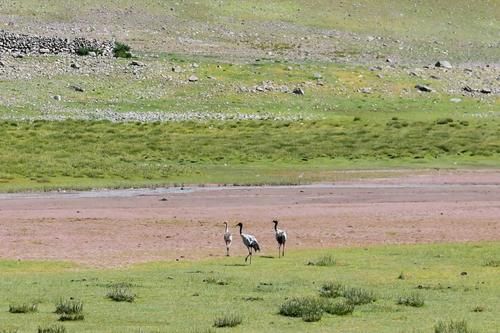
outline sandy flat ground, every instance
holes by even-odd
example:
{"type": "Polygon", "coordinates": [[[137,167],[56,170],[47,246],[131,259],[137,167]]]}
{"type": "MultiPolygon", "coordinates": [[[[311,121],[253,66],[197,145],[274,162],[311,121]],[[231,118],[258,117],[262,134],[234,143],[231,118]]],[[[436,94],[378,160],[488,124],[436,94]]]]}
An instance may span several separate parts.
{"type": "MultiPolygon", "coordinates": [[[[265,255],[277,255],[271,219],[277,218],[289,234],[288,249],[385,244],[500,240],[500,170],[450,171],[430,170],[417,175],[397,174],[388,178],[302,186],[272,187],[215,187],[51,193],[0,194],[0,258],[51,260],[64,260],[92,266],[121,266],[154,260],[182,260],[225,255],[222,222],[226,220],[232,225],[243,221],[246,231],[257,236],[265,255]]],[[[246,251],[239,238],[236,228],[232,228],[234,239],[231,251],[233,255],[244,255],[246,251]]]]}

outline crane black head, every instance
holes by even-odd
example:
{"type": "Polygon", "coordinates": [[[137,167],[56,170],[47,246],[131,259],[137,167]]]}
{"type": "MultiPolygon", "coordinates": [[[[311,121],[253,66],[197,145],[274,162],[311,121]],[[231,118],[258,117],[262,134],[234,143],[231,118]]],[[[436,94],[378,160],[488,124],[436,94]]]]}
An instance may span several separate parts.
{"type": "Polygon", "coordinates": [[[278,224],[278,220],[277,219],[273,219],[272,223],[273,222],[276,226],[278,224]]]}
{"type": "Polygon", "coordinates": [[[241,222],[237,224],[236,223],[235,227],[239,227],[237,226],[242,227],[243,226],[241,222]]]}

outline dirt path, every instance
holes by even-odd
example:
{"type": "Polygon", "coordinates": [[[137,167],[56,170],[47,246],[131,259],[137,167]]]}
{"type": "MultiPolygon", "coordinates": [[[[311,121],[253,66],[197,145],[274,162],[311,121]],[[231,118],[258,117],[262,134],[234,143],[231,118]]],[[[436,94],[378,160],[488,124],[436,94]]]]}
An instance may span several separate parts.
{"type": "MultiPolygon", "coordinates": [[[[423,175],[296,187],[187,188],[183,189],[34,194],[0,194],[0,258],[58,260],[67,260],[94,266],[118,266],[153,260],[194,258],[223,255],[225,251],[222,236],[224,219],[233,225],[239,221],[244,223],[247,231],[257,236],[266,255],[274,255],[276,251],[271,220],[278,217],[289,234],[289,248],[335,247],[352,245],[500,240],[500,170],[451,172],[431,171],[423,175]]],[[[234,238],[232,254],[243,255],[245,250],[233,227],[234,238]]]]}

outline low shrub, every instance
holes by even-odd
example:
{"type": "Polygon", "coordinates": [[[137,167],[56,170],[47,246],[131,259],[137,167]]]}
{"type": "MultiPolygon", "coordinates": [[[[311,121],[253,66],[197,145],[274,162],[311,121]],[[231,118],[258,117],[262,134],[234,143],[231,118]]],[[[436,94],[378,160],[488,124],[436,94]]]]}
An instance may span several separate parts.
{"type": "Polygon", "coordinates": [[[38,310],[38,304],[32,303],[25,303],[21,304],[10,304],[9,307],[9,312],[12,313],[30,313],[37,312],[38,310]]]}
{"type": "Polygon", "coordinates": [[[323,313],[323,309],[321,300],[317,298],[311,297],[294,297],[284,302],[280,307],[279,314],[284,316],[295,317],[302,317],[304,321],[310,322],[313,321],[317,321],[321,319],[323,313]]]}
{"type": "Polygon", "coordinates": [[[398,297],[397,302],[398,305],[402,305],[416,307],[422,307],[424,304],[424,300],[422,296],[418,293],[411,293],[410,295],[400,296],[398,297]]]}
{"type": "Polygon", "coordinates": [[[319,290],[320,296],[323,297],[332,298],[341,297],[343,294],[344,287],[341,283],[335,282],[327,282],[323,284],[319,290]]]}
{"type": "Polygon", "coordinates": [[[323,310],[327,313],[334,315],[339,315],[339,316],[351,314],[354,310],[355,306],[350,301],[346,299],[341,299],[343,300],[325,300],[323,303],[323,310]]]}
{"type": "Polygon", "coordinates": [[[465,320],[459,321],[454,321],[452,320],[448,322],[440,321],[434,326],[434,333],[476,333],[478,332],[469,328],[466,321],[465,320]]]}
{"type": "Polygon", "coordinates": [[[119,302],[133,302],[135,299],[136,295],[132,292],[127,284],[119,283],[120,284],[115,284],[111,286],[109,291],[107,292],[106,297],[114,301],[119,302]]]}
{"type": "Polygon", "coordinates": [[[233,313],[228,313],[230,314],[225,314],[216,318],[215,318],[213,326],[221,328],[222,327],[233,327],[237,326],[242,323],[242,318],[239,314],[233,313]]]}
{"type": "Polygon", "coordinates": [[[376,299],[375,295],[371,291],[365,290],[361,288],[344,288],[344,290],[342,294],[342,296],[349,300],[353,305],[358,305],[367,304],[375,301],[376,299]]]}

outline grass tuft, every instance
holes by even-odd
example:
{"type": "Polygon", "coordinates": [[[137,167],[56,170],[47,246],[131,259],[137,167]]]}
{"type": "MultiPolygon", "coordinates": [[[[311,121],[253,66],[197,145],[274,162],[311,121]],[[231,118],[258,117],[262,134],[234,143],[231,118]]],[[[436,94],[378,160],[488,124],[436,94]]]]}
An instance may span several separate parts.
{"type": "Polygon", "coordinates": [[[400,296],[398,297],[397,302],[398,305],[402,305],[416,307],[422,307],[424,304],[424,300],[422,296],[418,293],[411,293],[410,295],[400,296]]]}
{"type": "Polygon", "coordinates": [[[239,314],[233,313],[228,313],[230,314],[225,314],[215,318],[214,323],[214,327],[222,328],[223,327],[233,327],[237,326],[242,323],[242,318],[239,314]]]}
{"type": "Polygon", "coordinates": [[[56,324],[46,327],[38,327],[38,333],[66,333],[66,329],[65,327],[61,325],[56,324]]]}
{"type": "Polygon", "coordinates": [[[466,321],[465,320],[459,321],[454,321],[452,320],[448,322],[440,321],[435,325],[434,329],[434,333],[476,333],[478,332],[469,328],[466,321]]]}
{"type": "Polygon", "coordinates": [[[30,313],[37,312],[38,310],[38,304],[34,303],[25,303],[21,304],[10,304],[9,307],[9,312],[12,313],[30,313]]]}
{"type": "Polygon", "coordinates": [[[135,299],[136,295],[132,292],[127,284],[121,283],[116,284],[112,285],[110,289],[106,295],[106,297],[114,301],[119,302],[133,302],[135,299]]]}
{"type": "Polygon", "coordinates": [[[210,284],[224,285],[228,285],[229,283],[226,281],[219,279],[217,279],[213,277],[208,277],[203,280],[203,282],[210,284]]]}
{"type": "Polygon", "coordinates": [[[308,265],[317,266],[327,267],[336,265],[336,259],[329,255],[324,255],[326,256],[321,257],[315,261],[310,261],[309,260],[308,265]]]}
{"type": "Polygon", "coordinates": [[[481,305],[477,305],[479,306],[475,306],[472,310],[474,312],[482,312],[486,311],[486,307],[481,305]]]}
{"type": "Polygon", "coordinates": [[[60,315],[59,321],[75,321],[84,319],[83,310],[83,302],[71,298],[66,300],[60,299],[56,304],[56,308],[55,313],[60,315]]]}
{"type": "Polygon", "coordinates": [[[484,264],[484,266],[489,267],[500,267],[500,260],[490,259],[491,260],[487,260],[484,264]]]}

